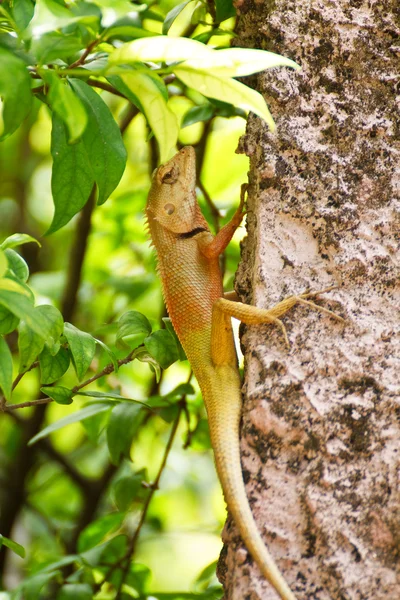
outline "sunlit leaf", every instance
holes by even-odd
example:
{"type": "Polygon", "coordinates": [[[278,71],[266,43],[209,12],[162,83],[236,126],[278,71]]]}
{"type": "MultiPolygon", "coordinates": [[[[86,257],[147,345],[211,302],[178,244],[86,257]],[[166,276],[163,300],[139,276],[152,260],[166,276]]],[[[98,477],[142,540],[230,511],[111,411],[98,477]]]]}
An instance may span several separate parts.
{"type": "Polygon", "coordinates": [[[94,593],[92,588],[89,584],[85,583],[67,583],[61,587],[57,595],[56,600],[93,600],[93,595],[94,593]]]}
{"type": "Polygon", "coordinates": [[[49,386],[47,387],[45,386],[40,388],[42,392],[54,400],[57,404],[63,404],[67,405],[72,403],[73,393],[70,389],[60,386],[49,386]]]}
{"type": "Polygon", "coordinates": [[[133,62],[177,62],[191,58],[196,59],[209,59],[214,52],[211,48],[199,42],[186,38],[179,38],[164,36],[157,36],[152,38],[146,38],[138,39],[123,45],[112,53],[109,60],[110,64],[123,64],[133,62]]]}
{"type": "Polygon", "coordinates": [[[166,35],[175,20],[186,6],[193,0],[185,0],[185,1],[177,5],[167,13],[163,24],[162,31],[163,34],[166,35]]]}
{"type": "Polygon", "coordinates": [[[2,249],[0,247],[0,278],[3,277],[6,272],[8,268],[8,261],[6,256],[2,249]]]}
{"type": "Polygon", "coordinates": [[[81,331],[70,323],[65,323],[64,328],[64,334],[67,339],[72,356],[74,366],[78,379],[81,380],[88,369],[93,359],[96,348],[96,341],[89,333],[81,331]]]}
{"type": "Polygon", "coordinates": [[[36,0],[34,16],[29,25],[29,31],[34,37],[38,37],[49,31],[54,31],[77,22],[87,23],[88,24],[96,21],[96,17],[92,15],[75,16],[73,12],[55,0],[36,0]]]}
{"type": "Polygon", "coordinates": [[[11,352],[4,338],[0,335],[0,386],[6,399],[11,400],[12,377],[13,373],[13,365],[11,352]]]}
{"type": "Polygon", "coordinates": [[[67,127],[69,134],[69,143],[73,143],[80,138],[86,128],[88,119],[86,111],[81,101],[73,91],[66,81],[62,81],[53,73],[49,70],[46,75],[45,79],[50,85],[48,96],[50,104],[54,112],[60,117],[67,127]]]}
{"type": "Polygon", "coordinates": [[[197,71],[205,71],[212,70],[213,76],[226,77],[241,77],[253,74],[270,68],[282,66],[290,67],[296,69],[301,68],[295,62],[278,54],[262,50],[241,48],[228,48],[214,51],[211,55],[204,57],[196,57],[184,62],[184,67],[193,69],[197,71]]]}
{"type": "Polygon", "coordinates": [[[3,100],[2,121],[0,108],[0,140],[5,138],[16,130],[29,113],[32,104],[31,81],[28,71],[24,62],[7,50],[0,46],[0,96],[3,100]]]}
{"type": "Polygon", "coordinates": [[[6,238],[0,245],[0,247],[4,250],[8,248],[12,248],[28,243],[33,242],[41,246],[40,242],[35,238],[27,234],[21,233],[16,233],[6,238]]]}
{"type": "Polygon", "coordinates": [[[175,153],[179,130],[176,116],[169,107],[160,89],[160,86],[156,84],[153,77],[141,72],[130,71],[126,74],[120,75],[121,79],[124,83],[138,99],[140,104],[159,145],[160,161],[162,163],[169,159],[175,153]]]}
{"type": "Polygon", "coordinates": [[[275,130],[275,124],[267,106],[261,94],[239,82],[233,79],[217,77],[211,72],[208,73],[199,71],[197,72],[184,66],[178,66],[173,68],[176,76],[188,86],[196,90],[205,96],[224,101],[228,100],[233,104],[245,110],[253,112],[266,121],[272,132],[275,130]]]}
{"type": "Polygon", "coordinates": [[[80,410],[77,411],[67,416],[46,427],[28,441],[28,445],[31,445],[35,443],[39,440],[60,429],[70,424],[81,421],[102,412],[108,411],[112,404],[101,403],[103,404],[95,404],[93,403],[80,410]]]}
{"type": "Polygon", "coordinates": [[[2,278],[0,281],[0,304],[4,306],[20,319],[24,319],[28,326],[44,339],[46,340],[50,333],[50,328],[49,324],[39,311],[35,311],[31,300],[31,296],[30,292],[26,290],[24,286],[8,278],[2,278]]]}
{"type": "Polygon", "coordinates": [[[129,457],[130,448],[133,437],[139,426],[141,421],[139,417],[142,408],[136,404],[121,403],[113,408],[107,428],[107,441],[112,464],[118,465],[123,456],[129,457]]]}

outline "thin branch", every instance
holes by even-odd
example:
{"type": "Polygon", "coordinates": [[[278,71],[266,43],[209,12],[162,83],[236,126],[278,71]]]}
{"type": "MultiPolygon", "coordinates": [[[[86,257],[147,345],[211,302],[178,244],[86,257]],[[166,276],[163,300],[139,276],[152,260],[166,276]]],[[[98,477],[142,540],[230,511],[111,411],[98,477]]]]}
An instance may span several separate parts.
{"type": "Polygon", "coordinates": [[[93,42],[92,41],[82,54],[79,59],[78,59],[67,68],[72,69],[80,66],[84,64],[86,59],[95,47],[97,45],[101,42],[101,37],[98,37],[100,38],[96,38],[93,42]]]}
{"type": "MultiPolygon", "coordinates": [[[[98,379],[113,372],[115,368],[113,364],[109,363],[98,373],[81,383],[73,387],[71,391],[76,394],[81,389],[92,383],[98,379]]],[[[52,398],[44,397],[32,401],[28,401],[23,403],[5,406],[3,410],[6,412],[17,409],[40,405],[41,404],[47,404],[54,401],[52,398]]],[[[118,360],[117,362],[119,367],[132,362],[143,348],[142,346],[132,351],[124,358],[118,360]]]]}
{"type": "Polygon", "coordinates": [[[88,239],[91,229],[91,219],[95,204],[96,188],[94,184],[88,200],[79,216],[75,236],[75,241],[71,248],[69,259],[69,268],[66,286],[65,286],[61,305],[62,307],[62,313],[65,321],[71,321],[77,304],[77,296],[81,281],[82,270],[87,247],[88,239]]]}
{"type": "Polygon", "coordinates": [[[132,538],[127,552],[124,558],[126,562],[125,566],[123,570],[116,596],[116,600],[121,599],[122,590],[129,568],[130,563],[135,550],[136,544],[141,530],[145,521],[150,504],[154,494],[159,487],[159,483],[167,462],[168,457],[172,447],[179,424],[184,405],[186,401],[184,396],[180,402],[179,410],[172,427],[170,434],[158,472],[154,481],[150,488],[149,493],[145,501],[138,525],[132,538]]]}
{"type": "Polygon", "coordinates": [[[206,202],[210,209],[214,224],[216,232],[218,232],[220,228],[220,220],[221,216],[219,211],[215,205],[212,199],[201,180],[199,178],[198,182],[198,186],[202,193],[206,201],[206,202]]]}
{"type": "Polygon", "coordinates": [[[98,88],[125,99],[127,99],[126,96],[111,85],[105,82],[100,81],[96,79],[92,79],[90,78],[86,80],[86,82],[90,86],[98,88]]]}

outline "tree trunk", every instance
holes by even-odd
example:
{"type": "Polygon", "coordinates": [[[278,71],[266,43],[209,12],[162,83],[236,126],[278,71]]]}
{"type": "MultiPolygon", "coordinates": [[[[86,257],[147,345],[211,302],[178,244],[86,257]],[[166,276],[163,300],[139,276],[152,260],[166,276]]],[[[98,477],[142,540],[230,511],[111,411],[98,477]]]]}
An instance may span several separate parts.
{"type": "MultiPolygon", "coordinates": [[[[363,0],[281,0],[275,3],[238,0],[237,45],[270,50],[296,60],[303,67],[300,73],[278,68],[253,78],[254,87],[265,94],[278,128],[273,136],[258,118],[251,116],[239,149],[251,158],[247,237],[236,286],[245,302],[268,308],[287,295],[334,286],[339,286],[316,301],[345,318],[345,325],[314,309],[299,305],[283,318],[291,342],[288,350],[278,326],[246,327],[242,341],[246,358],[243,424],[243,471],[254,514],[265,540],[298,600],[384,600],[400,598],[399,556],[400,524],[400,489],[397,464],[400,451],[399,402],[400,356],[399,240],[400,234],[399,189],[399,127],[398,104],[399,28],[394,16],[399,4],[393,0],[382,3],[363,0]]],[[[277,599],[276,595],[245,551],[231,521],[224,530],[228,553],[220,560],[219,572],[225,586],[225,599],[233,600],[277,599]]]]}

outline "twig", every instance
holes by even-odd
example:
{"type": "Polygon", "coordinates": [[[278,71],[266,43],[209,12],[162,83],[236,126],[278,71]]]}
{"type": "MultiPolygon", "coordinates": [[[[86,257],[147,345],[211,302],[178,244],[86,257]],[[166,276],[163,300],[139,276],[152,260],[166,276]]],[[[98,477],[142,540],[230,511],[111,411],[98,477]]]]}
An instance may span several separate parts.
{"type": "MultiPolygon", "coordinates": [[[[115,368],[113,364],[109,363],[98,373],[72,388],[72,393],[74,394],[84,387],[92,383],[98,379],[113,372],[115,368]]],[[[4,406],[5,412],[12,410],[34,406],[41,404],[46,404],[52,402],[52,398],[45,397],[39,399],[18,404],[4,406]]],[[[133,361],[143,348],[142,346],[132,351],[124,358],[117,361],[119,367],[129,363],[133,361]]]]}
{"type": "Polygon", "coordinates": [[[123,569],[121,578],[116,595],[116,600],[121,599],[122,590],[128,571],[131,559],[134,553],[136,544],[142,527],[145,521],[150,503],[154,494],[159,487],[159,483],[167,461],[170,451],[172,447],[179,424],[184,404],[186,401],[184,396],[179,404],[180,404],[178,413],[173,424],[163,457],[162,461],[155,479],[151,487],[145,502],[143,508],[138,525],[132,538],[127,552],[123,560],[127,561],[123,569]]]}
{"type": "Polygon", "coordinates": [[[69,70],[80,66],[84,64],[85,60],[95,47],[95,46],[99,44],[101,40],[101,37],[99,37],[89,44],[89,45],[82,54],[79,59],[78,58],[75,62],[68,66],[69,70]]]}
{"type": "Polygon", "coordinates": [[[98,80],[89,78],[86,81],[87,84],[93,87],[96,87],[117,96],[127,99],[126,96],[111,85],[105,82],[99,81],[98,80]]]}

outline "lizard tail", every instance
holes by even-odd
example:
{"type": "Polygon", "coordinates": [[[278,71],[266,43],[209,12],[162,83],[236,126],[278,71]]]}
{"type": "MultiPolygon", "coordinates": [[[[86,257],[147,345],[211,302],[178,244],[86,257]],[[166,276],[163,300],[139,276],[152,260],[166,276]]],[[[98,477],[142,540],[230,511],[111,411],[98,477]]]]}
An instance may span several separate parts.
{"type": "MultiPolygon", "coordinates": [[[[226,406],[216,406],[215,400],[216,395],[212,394],[211,402],[206,402],[209,415],[210,433],[215,456],[216,467],[222,486],[226,503],[231,514],[238,528],[244,543],[258,565],[263,575],[275,589],[282,600],[296,600],[295,596],[289,587],[264,543],[259,532],[250,508],[243,481],[240,458],[239,435],[239,425],[241,400],[240,391],[230,386],[224,390],[222,403],[226,406]]],[[[221,394],[219,398],[221,403],[221,394]]]]}

